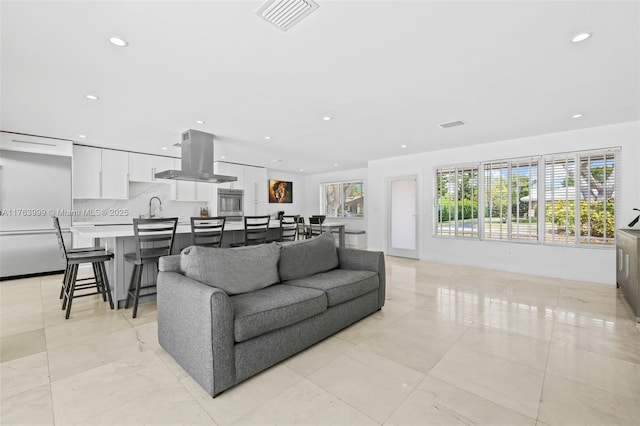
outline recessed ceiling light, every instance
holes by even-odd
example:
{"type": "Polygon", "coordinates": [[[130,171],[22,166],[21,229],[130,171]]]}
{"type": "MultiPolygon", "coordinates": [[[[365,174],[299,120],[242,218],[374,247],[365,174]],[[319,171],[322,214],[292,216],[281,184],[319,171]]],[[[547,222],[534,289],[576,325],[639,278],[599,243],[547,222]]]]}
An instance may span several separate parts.
{"type": "Polygon", "coordinates": [[[121,38],[117,37],[110,37],[109,40],[113,45],[120,47],[126,47],[130,44],[127,41],[121,38]]]}
{"type": "Polygon", "coordinates": [[[301,168],[301,169],[298,170],[301,172],[303,172],[305,170],[301,168]]]}
{"type": "Polygon", "coordinates": [[[196,120],[196,123],[199,124],[205,124],[205,121],[203,120],[196,120]]]}
{"type": "Polygon", "coordinates": [[[223,155],[219,157],[222,159],[226,159],[226,156],[223,155]]]}
{"type": "Polygon", "coordinates": [[[169,149],[166,147],[162,147],[161,149],[166,151],[167,150],[169,149]]]}
{"type": "Polygon", "coordinates": [[[333,165],[334,167],[338,167],[338,163],[334,163],[333,165]]]}
{"type": "Polygon", "coordinates": [[[265,136],[264,139],[269,140],[272,138],[269,136],[265,136]]]}
{"type": "Polygon", "coordinates": [[[586,40],[592,36],[594,34],[589,32],[584,32],[582,33],[577,34],[570,40],[574,43],[582,42],[582,41],[586,40]]]}
{"type": "Polygon", "coordinates": [[[324,116],[323,119],[325,121],[329,121],[333,118],[329,116],[328,116],[324,116]]]}
{"type": "Polygon", "coordinates": [[[403,148],[407,148],[407,145],[404,144],[399,147],[403,148]]]}
{"type": "Polygon", "coordinates": [[[97,100],[100,98],[97,96],[92,94],[88,94],[85,97],[88,99],[93,100],[97,100]]]}
{"type": "Polygon", "coordinates": [[[580,113],[572,115],[572,118],[580,118],[584,115],[580,113]]]}
{"type": "Polygon", "coordinates": [[[86,138],[86,135],[80,134],[77,136],[80,138],[86,138]]]}

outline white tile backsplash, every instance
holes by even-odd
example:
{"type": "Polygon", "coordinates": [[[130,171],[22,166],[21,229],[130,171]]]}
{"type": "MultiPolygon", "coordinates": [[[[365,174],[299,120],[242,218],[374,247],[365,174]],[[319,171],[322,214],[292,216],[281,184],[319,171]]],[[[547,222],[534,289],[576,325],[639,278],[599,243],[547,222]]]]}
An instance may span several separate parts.
{"type": "MultiPolygon", "coordinates": [[[[187,220],[192,216],[198,216],[200,207],[207,207],[207,202],[194,202],[174,201],[170,200],[171,188],[170,183],[146,183],[130,182],[129,193],[129,200],[74,199],[73,206],[78,215],[73,218],[74,225],[85,223],[131,223],[132,219],[144,215],[148,215],[150,197],[157,196],[162,200],[162,211],[160,215],[166,217],[178,217],[182,220],[187,220]],[[89,211],[100,211],[101,213],[97,215],[88,214],[89,211]],[[121,216],[121,212],[129,213],[121,216]]],[[[154,207],[158,202],[154,201],[154,207]]]]}

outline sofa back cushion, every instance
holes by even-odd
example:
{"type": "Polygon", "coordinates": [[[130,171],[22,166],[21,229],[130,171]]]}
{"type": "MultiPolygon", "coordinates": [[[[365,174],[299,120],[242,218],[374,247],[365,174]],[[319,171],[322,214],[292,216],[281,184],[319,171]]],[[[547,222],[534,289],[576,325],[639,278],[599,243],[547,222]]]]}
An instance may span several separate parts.
{"type": "Polygon", "coordinates": [[[278,262],[280,255],[280,246],[276,243],[228,249],[193,246],[184,249],[181,254],[181,269],[187,277],[221,289],[229,295],[239,294],[253,291],[264,288],[279,282],[278,267],[278,262]]]}
{"type": "Polygon", "coordinates": [[[280,279],[284,281],[301,278],[328,271],[337,268],[339,264],[337,252],[333,235],[330,233],[324,233],[319,236],[306,240],[302,240],[293,242],[283,243],[281,248],[280,259],[278,266],[280,279]]]}

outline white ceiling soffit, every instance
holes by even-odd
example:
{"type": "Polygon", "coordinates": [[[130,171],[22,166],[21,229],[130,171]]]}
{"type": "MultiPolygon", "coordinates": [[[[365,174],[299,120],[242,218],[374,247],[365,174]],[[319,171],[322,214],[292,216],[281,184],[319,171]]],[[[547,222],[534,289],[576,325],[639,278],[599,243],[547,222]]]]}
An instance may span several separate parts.
{"type": "Polygon", "coordinates": [[[318,8],[318,4],[311,0],[269,0],[260,7],[256,12],[256,14],[284,31],[288,30],[318,8]]]}

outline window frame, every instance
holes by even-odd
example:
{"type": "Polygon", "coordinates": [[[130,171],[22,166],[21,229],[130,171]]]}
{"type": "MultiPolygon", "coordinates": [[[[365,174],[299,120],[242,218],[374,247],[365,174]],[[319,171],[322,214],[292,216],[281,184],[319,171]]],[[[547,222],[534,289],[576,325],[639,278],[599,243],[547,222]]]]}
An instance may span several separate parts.
{"type": "MultiPolygon", "coordinates": [[[[440,210],[438,177],[443,171],[475,168],[477,172],[478,228],[476,237],[470,238],[482,241],[498,241],[522,244],[530,244],[563,247],[574,247],[596,249],[614,249],[616,237],[615,228],[619,220],[619,208],[621,189],[621,154],[622,150],[620,146],[613,146],[603,148],[536,155],[450,165],[433,166],[433,206],[432,237],[437,238],[453,238],[469,240],[470,236],[455,233],[443,234],[439,233],[438,219],[440,210]],[[580,232],[574,237],[575,241],[571,242],[566,238],[564,243],[548,241],[547,233],[548,229],[555,229],[553,224],[549,228],[546,223],[547,193],[547,180],[546,171],[548,162],[563,156],[574,159],[576,166],[573,171],[574,184],[580,181],[581,158],[603,157],[604,165],[603,176],[605,188],[603,206],[603,221],[604,243],[593,242],[591,234],[590,210],[588,210],[589,223],[587,236],[582,236],[580,232]],[[529,195],[531,195],[531,182],[534,177],[538,180],[535,185],[537,206],[535,208],[537,221],[535,238],[522,239],[513,237],[511,220],[513,204],[512,195],[512,171],[514,165],[522,166],[525,162],[529,162],[529,167],[537,166],[537,175],[529,173],[530,182],[529,195]],[[487,204],[485,194],[486,187],[485,176],[487,165],[505,163],[507,168],[507,194],[508,198],[507,211],[507,238],[485,238],[485,221],[492,217],[486,215],[487,204]],[[613,229],[614,235],[607,237],[607,209],[606,184],[607,162],[613,160],[613,171],[615,175],[613,186],[613,208],[614,218],[613,229]],[[581,242],[585,237],[588,242],[581,242]]],[[[574,218],[580,218],[580,203],[574,201],[574,218]]],[[[582,196],[575,185],[574,196],[575,201],[580,201],[582,196]]],[[[458,211],[456,185],[456,217],[458,211]]],[[[577,223],[576,229],[580,229],[581,223],[577,223]]],[[[591,167],[590,159],[586,164],[591,167]]],[[[533,228],[529,227],[531,233],[533,228]]]]}

